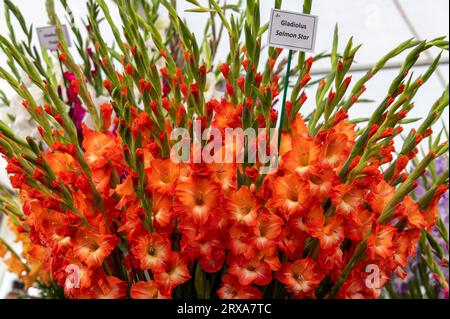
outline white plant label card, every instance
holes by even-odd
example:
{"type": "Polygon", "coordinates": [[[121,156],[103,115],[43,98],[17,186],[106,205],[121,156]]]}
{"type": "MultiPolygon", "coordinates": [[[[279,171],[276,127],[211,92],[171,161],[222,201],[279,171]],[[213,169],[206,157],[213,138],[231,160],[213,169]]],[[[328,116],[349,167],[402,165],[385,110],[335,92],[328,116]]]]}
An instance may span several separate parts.
{"type": "MultiPolygon", "coordinates": [[[[44,27],[40,27],[36,29],[41,46],[49,50],[57,50],[59,41],[56,32],[56,26],[46,26],[44,27]]],[[[64,33],[68,46],[70,47],[71,43],[70,44],[70,39],[68,29],[66,25],[61,25],[61,27],[64,33]]]]}
{"type": "Polygon", "coordinates": [[[268,39],[269,46],[288,49],[298,51],[309,52],[313,52],[315,48],[315,43],[317,34],[318,16],[276,9],[272,9],[269,30],[269,41],[268,39]]]}

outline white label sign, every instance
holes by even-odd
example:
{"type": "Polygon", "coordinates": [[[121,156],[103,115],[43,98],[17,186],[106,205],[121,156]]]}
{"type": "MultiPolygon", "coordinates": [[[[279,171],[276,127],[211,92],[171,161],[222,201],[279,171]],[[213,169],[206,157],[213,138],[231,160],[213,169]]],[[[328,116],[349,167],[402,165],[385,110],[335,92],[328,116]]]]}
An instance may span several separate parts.
{"type": "MultiPolygon", "coordinates": [[[[48,26],[44,27],[40,27],[36,29],[41,46],[42,46],[49,50],[55,50],[59,49],[57,48],[59,41],[56,32],[56,26],[48,26]]],[[[61,25],[61,27],[65,36],[67,44],[68,44],[69,48],[71,44],[70,41],[69,33],[66,25],[61,25]]]]}
{"type": "Polygon", "coordinates": [[[301,51],[308,52],[313,52],[315,47],[315,43],[317,32],[318,16],[311,15],[275,9],[272,9],[269,32],[269,46],[301,51]]]}

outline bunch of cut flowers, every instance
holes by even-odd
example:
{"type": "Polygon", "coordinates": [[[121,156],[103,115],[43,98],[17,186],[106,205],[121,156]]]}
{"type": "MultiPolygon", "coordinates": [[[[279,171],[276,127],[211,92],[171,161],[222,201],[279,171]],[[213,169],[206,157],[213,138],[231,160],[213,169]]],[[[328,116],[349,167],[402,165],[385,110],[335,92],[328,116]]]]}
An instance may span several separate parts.
{"type": "MultiPolygon", "coordinates": [[[[193,0],[191,14],[208,16],[205,38],[200,44],[184,20],[179,17],[174,0],[144,1],[140,10],[130,1],[117,0],[121,22],[115,21],[105,0],[88,0],[89,56],[84,55],[84,46],[77,45],[84,62],[80,64],[65,37],[52,0],[48,2],[49,15],[59,37],[57,57],[64,75],[68,100],[54,74],[54,68],[44,50],[39,56],[29,43],[0,36],[0,47],[11,62],[12,70],[0,69],[0,75],[22,99],[22,105],[36,124],[39,138],[22,137],[0,121],[0,150],[6,160],[12,187],[18,191],[21,211],[7,211],[20,234],[30,239],[25,252],[39,251],[42,267],[69,298],[377,298],[394,273],[404,278],[409,258],[414,257],[422,233],[435,227],[440,197],[447,191],[447,179],[436,179],[418,199],[411,195],[429,164],[448,151],[448,143],[435,142],[410,172],[409,164],[415,161],[420,143],[434,133],[431,128],[448,106],[448,89],[430,107],[429,111],[399,146],[393,143],[412,119],[408,119],[417,92],[425,85],[439,64],[440,54],[422,75],[410,72],[423,53],[432,48],[449,49],[445,37],[428,41],[406,40],[384,56],[356,83],[348,74],[360,47],[349,40],[342,53],[338,52],[338,33],[336,29],[330,54],[291,53],[297,64],[288,64],[281,49],[263,47],[269,25],[260,23],[260,0],[247,0],[243,6],[231,6],[216,0],[209,0],[207,7],[193,0]],[[366,85],[389,61],[403,53],[406,55],[402,67],[368,119],[349,119],[349,109],[363,106],[366,85]],[[167,34],[161,35],[155,23],[159,4],[167,11],[170,22],[167,34]],[[311,79],[315,61],[329,59],[332,71],[323,78],[311,79]],[[222,35],[229,40],[227,59],[218,63],[216,57],[222,35]],[[211,76],[224,82],[224,92],[215,97],[209,94],[211,76]],[[31,92],[14,70],[21,70],[42,95],[42,99],[31,92]],[[103,33],[106,23],[115,38],[114,45],[106,42],[103,33]],[[303,114],[302,109],[309,102],[316,106],[311,114],[303,114]],[[107,100],[100,103],[90,86],[107,100]],[[282,74],[286,64],[292,77],[282,74]],[[261,61],[263,50],[267,50],[267,60],[261,61]],[[280,113],[279,97],[285,91],[280,113]],[[96,65],[95,73],[85,65],[96,65]],[[155,49],[149,49],[149,38],[155,49]]],[[[304,0],[303,13],[311,13],[312,0],[304,0]]],[[[281,8],[282,0],[275,0],[274,7],[281,8]]],[[[75,35],[77,25],[69,19],[75,35]]],[[[29,29],[22,17],[24,32],[29,29]]],[[[20,21],[20,12],[12,10],[20,21]]]]}

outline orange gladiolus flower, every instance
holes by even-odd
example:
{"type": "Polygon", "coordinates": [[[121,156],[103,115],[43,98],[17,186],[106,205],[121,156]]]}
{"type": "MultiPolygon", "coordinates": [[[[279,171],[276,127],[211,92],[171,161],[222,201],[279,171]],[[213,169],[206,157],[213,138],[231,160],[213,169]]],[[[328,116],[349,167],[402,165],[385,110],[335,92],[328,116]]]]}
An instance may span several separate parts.
{"type": "Polygon", "coordinates": [[[238,280],[240,284],[244,286],[254,284],[263,286],[268,284],[272,280],[271,269],[267,263],[263,261],[258,258],[254,258],[250,260],[246,260],[245,258],[235,258],[230,264],[229,271],[228,269],[229,274],[235,276],[238,280]]]}
{"type": "Polygon", "coordinates": [[[290,216],[289,222],[292,227],[297,230],[303,232],[312,233],[316,233],[321,231],[324,225],[325,221],[324,212],[321,204],[316,204],[305,213],[297,213],[290,216]]]}
{"type": "Polygon", "coordinates": [[[167,299],[171,297],[162,295],[156,286],[156,285],[154,281],[151,281],[147,282],[140,282],[132,285],[130,291],[130,297],[134,299],[167,299]]]}
{"type": "Polygon", "coordinates": [[[99,280],[96,286],[91,289],[91,294],[94,299],[122,299],[126,298],[127,293],[128,285],[127,283],[113,276],[108,276],[103,279],[99,280]]]}
{"type": "Polygon", "coordinates": [[[180,169],[178,165],[174,163],[169,159],[156,159],[151,161],[151,167],[146,170],[147,177],[150,189],[164,195],[169,195],[173,194],[174,189],[180,173],[180,169]]]}
{"type": "Polygon", "coordinates": [[[252,239],[258,249],[263,250],[276,246],[276,242],[279,237],[281,233],[281,229],[283,222],[281,218],[274,214],[267,212],[265,212],[258,215],[254,229],[254,236],[252,239]]]}
{"type": "Polygon", "coordinates": [[[110,254],[114,249],[118,242],[118,238],[112,235],[106,234],[98,234],[97,232],[81,230],[77,232],[74,247],[74,255],[84,262],[87,266],[92,267],[97,267],[101,266],[103,262],[110,254]]]}
{"type": "Polygon", "coordinates": [[[151,233],[144,236],[138,237],[132,244],[131,251],[136,258],[140,261],[140,267],[144,270],[151,269],[152,271],[159,272],[165,271],[167,269],[169,260],[171,256],[171,248],[169,240],[159,234],[155,233],[151,233]]]}
{"type": "Polygon", "coordinates": [[[237,190],[237,181],[236,170],[237,172],[236,164],[214,163],[209,165],[209,170],[213,179],[219,184],[220,184],[224,195],[230,195],[232,191],[237,190]]]}
{"type": "Polygon", "coordinates": [[[78,168],[77,162],[75,160],[70,154],[66,153],[47,153],[43,155],[45,159],[54,173],[58,178],[63,179],[62,177],[68,172],[69,172],[75,168],[78,168]]]}
{"type": "Polygon", "coordinates": [[[171,197],[167,196],[161,195],[155,192],[153,194],[152,209],[154,218],[154,222],[159,226],[164,227],[170,224],[172,215],[173,215],[172,201],[171,197]]]}
{"type": "Polygon", "coordinates": [[[281,269],[276,273],[275,278],[281,282],[286,285],[286,289],[297,297],[304,295],[312,294],[323,278],[325,276],[315,271],[316,265],[315,260],[308,258],[298,260],[292,263],[289,262],[283,263],[281,269]]]}
{"type": "Polygon", "coordinates": [[[397,242],[396,249],[393,255],[392,268],[396,269],[396,273],[401,277],[399,278],[405,279],[406,277],[406,273],[403,268],[407,267],[408,263],[408,254],[409,246],[411,242],[409,236],[405,233],[403,233],[398,236],[397,242]]]}
{"type": "Polygon", "coordinates": [[[273,195],[270,200],[271,204],[277,209],[287,216],[288,216],[294,213],[300,213],[304,210],[311,204],[308,184],[304,181],[300,181],[296,175],[291,174],[278,178],[272,182],[272,189],[273,195]]]}
{"type": "Polygon", "coordinates": [[[328,249],[336,247],[341,243],[344,238],[343,218],[338,215],[333,215],[335,216],[328,217],[324,227],[319,231],[311,233],[313,237],[319,238],[320,246],[323,249],[328,249]]]}
{"type": "Polygon", "coordinates": [[[183,284],[191,278],[185,260],[176,253],[172,253],[169,258],[167,263],[167,267],[165,271],[161,272],[154,272],[154,280],[156,285],[160,290],[162,294],[167,295],[171,295],[174,288],[179,285],[183,284]]]}
{"type": "Polygon", "coordinates": [[[221,288],[217,292],[218,296],[222,299],[258,299],[262,297],[261,291],[255,287],[251,286],[241,285],[238,280],[234,277],[230,275],[225,275],[222,279],[222,284],[221,288]]]}
{"type": "Polygon", "coordinates": [[[301,115],[299,114],[298,113],[294,121],[292,122],[291,127],[292,136],[293,136],[295,140],[297,138],[310,139],[309,131],[301,115]]]}
{"type": "Polygon", "coordinates": [[[346,135],[347,139],[347,141],[345,147],[346,152],[349,152],[353,147],[355,143],[356,132],[355,130],[356,124],[347,122],[346,121],[342,121],[340,122],[334,126],[334,129],[337,134],[342,134],[346,135]]]}
{"type": "Polygon", "coordinates": [[[127,202],[133,200],[137,197],[134,190],[132,178],[131,176],[128,176],[122,183],[116,186],[115,191],[116,193],[121,199],[116,206],[117,209],[121,209],[127,202]]]}
{"type": "Polygon", "coordinates": [[[193,218],[194,222],[197,224],[205,224],[217,208],[220,202],[220,194],[218,185],[207,178],[197,177],[193,177],[189,180],[184,182],[180,182],[176,188],[176,201],[174,204],[174,209],[179,212],[187,215],[193,218]]]}
{"type": "Polygon", "coordinates": [[[355,278],[348,279],[343,285],[340,291],[338,296],[339,298],[352,299],[364,299],[368,298],[368,295],[366,285],[363,279],[358,277],[353,277],[355,278]]]}
{"type": "Polygon", "coordinates": [[[389,258],[395,251],[393,240],[397,230],[395,227],[387,225],[383,226],[379,225],[376,229],[374,233],[370,235],[367,241],[367,253],[370,259],[375,259],[377,255],[383,259],[389,258]]]}
{"type": "Polygon", "coordinates": [[[317,257],[317,262],[321,270],[334,273],[339,273],[342,271],[344,259],[342,250],[339,248],[333,248],[325,250],[323,249],[319,250],[317,257]]]}
{"type": "Polygon", "coordinates": [[[110,185],[112,168],[110,166],[109,168],[94,170],[91,175],[94,184],[98,190],[98,191],[103,193],[104,192],[108,190],[110,185]]]}
{"type": "Polygon", "coordinates": [[[292,148],[290,151],[283,155],[283,159],[285,166],[288,171],[297,173],[298,175],[302,177],[306,175],[312,171],[314,166],[318,161],[319,157],[320,150],[313,140],[298,137],[292,140],[292,148]]]}
{"type": "Polygon", "coordinates": [[[332,129],[326,138],[324,143],[321,149],[320,159],[326,164],[332,167],[336,167],[342,164],[342,163],[346,158],[346,147],[348,140],[347,135],[339,133],[332,129]]]}
{"type": "Polygon", "coordinates": [[[232,254],[236,256],[243,256],[248,259],[250,259],[256,256],[256,248],[249,244],[249,235],[251,231],[250,227],[247,227],[239,224],[235,224],[229,229],[230,237],[227,247],[230,249],[232,254]]]}
{"type": "Polygon", "coordinates": [[[395,188],[389,184],[383,179],[380,182],[375,184],[367,195],[367,201],[371,207],[374,212],[378,215],[380,215],[394,195],[395,188]]]}
{"type": "Polygon", "coordinates": [[[225,101],[221,103],[216,103],[214,106],[214,110],[216,113],[214,117],[214,121],[212,122],[212,126],[219,129],[232,128],[236,128],[241,126],[241,121],[240,116],[236,107],[231,103],[225,101]]]}
{"type": "Polygon", "coordinates": [[[439,213],[438,211],[439,207],[439,203],[442,196],[448,189],[448,185],[439,185],[434,195],[429,204],[429,206],[423,213],[425,220],[427,224],[427,229],[430,230],[431,228],[436,222],[437,217],[439,213]]]}
{"type": "Polygon", "coordinates": [[[281,156],[281,158],[284,158],[285,154],[292,150],[292,136],[288,134],[284,133],[282,133],[281,143],[280,147],[279,156],[281,156]]]}
{"type": "Polygon", "coordinates": [[[338,178],[335,173],[331,168],[325,167],[314,169],[308,179],[309,181],[309,188],[312,195],[317,196],[319,200],[323,200],[329,196],[331,189],[333,185],[338,178]]]}
{"type": "Polygon", "coordinates": [[[230,219],[244,225],[250,226],[254,226],[256,223],[256,219],[258,212],[259,206],[257,202],[257,199],[253,193],[245,185],[238,190],[239,191],[232,193],[229,199],[230,200],[225,203],[230,214],[230,219]]]}
{"type": "Polygon", "coordinates": [[[421,212],[418,205],[416,204],[410,196],[406,196],[403,202],[397,209],[397,213],[403,217],[405,217],[408,223],[408,226],[413,228],[422,229],[426,226],[426,222],[424,217],[421,212]]]}
{"type": "Polygon", "coordinates": [[[63,279],[62,283],[64,287],[65,295],[76,298],[84,291],[85,291],[92,287],[94,279],[94,269],[88,267],[79,260],[72,257],[71,253],[65,256],[70,258],[70,266],[72,267],[65,266],[63,273],[63,279]]]}
{"type": "Polygon", "coordinates": [[[104,133],[91,130],[86,126],[84,124],[83,129],[83,147],[85,151],[85,156],[86,160],[90,167],[94,170],[103,168],[108,162],[112,162],[121,165],[123,157],[122,149],[120,139],[112,136],[111,133],[104,133]]]}
{"type": "Polygon", "coordinates": [[[363,204],[364,190],[353,185],[342,184],[334,187],[333,191],[334,191],[331,197],[333,203],[336,207],[336,213],[346,216],[353,212],[354,210],[358,209],[359,206],[363,204]]]}
{"type": "Polygon", "coordinates": [[[372,224],[375,218],[375,213],[371,212],[366,209],[360,209],[355,211],[351,214],[350,218],[345,226],[345,236],[351,239],[356,241],[360,241],[364,239],[367,233],[371,230],[372,224]]]}

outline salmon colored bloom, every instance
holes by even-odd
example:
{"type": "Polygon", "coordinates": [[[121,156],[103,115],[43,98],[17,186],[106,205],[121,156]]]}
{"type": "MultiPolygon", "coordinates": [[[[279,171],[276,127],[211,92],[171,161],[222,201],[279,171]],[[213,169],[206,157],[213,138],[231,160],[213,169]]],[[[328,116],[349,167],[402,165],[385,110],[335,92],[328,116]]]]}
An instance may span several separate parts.
{"type": "Polygon", "coordinates": [[[332,248],[327,250],[323,249],[320,249],[317,255],[317,262],[321,271],[327,272],[331,273],[331,277],[341,272],[343,268],[344,264],[344,254],[340,248],[332,248]]]}
{"type": "Polygon", "coordinates": [[[261,291],[255,287],[251,286],[243,285],[242,286],[236,278],[230,275],[225,275],[222,279],[222,284],[221,288],[217,292],[218,296],[222,299],[260,299],[262,296],[261,291]]]}
{"type": "Polygon", "coordinates": [[[254,226],[256,223],[256,219],[260,205],[257,202],[256,196],[245,186],[242,186],[238,191],[231,194],[229,200],[225,203],[230,214],[230,219],[244,225],[250,226],[254,226]]]}
{"type": "Polygon", "coordinates": [[[448,189],[448,185],[439,185],[433,197],[430,202],[428,207],[423,213],[425,220],[427,224],[427,230],[430,230],[432,226],[436,223],[436,220],[439,214],[439,206],[440,200],[445,193],[448,189]]]}
{"type": "Polygon", "coordinates": [[[193,177],[189,180],[184,182],[180,182],[176,188],[176,200],[174,208],[178,212],[186,215],[192,217],[196,224],[205,224],[217,209],[220,202],[220,190],[218,185],[206,178],[200,177],[193,177]]]}
{"type": "Polygon", "coordinates": [[[70,154],[66,153],[45,153],[44,157],[50,167],[56,176],[61,179],[64,175],[65,174],[72,169],[77,168],[78,166],[75,160],[70,154]]]}
{"type": "Polygon", "coordinates": [[[114,249],[118,242],[118,238],[112,235],[106,234],[99,234],[95,232],[83,230],[77,231],[74,247],[74,255],[84,262],[87,266],[92,267],[97,267],[101,266],[103,262],[111,253],[114,249]]]}
{"type": "MultiPolygon", "coordinates": [[[[62,282],[61,281],[66,296],[72,297],[76,298],[80,293],[80,291],[86,290],[92,287],[94,281],[94,270],[84,265],[81,261],[74,258],[70,258],[71,262],[70,267],[66,266],[61,276],[62,282]]],[[[70,253],[67,257],[71,257],[70,253]]]]}
{"type": "Polygon", "coordinates": [[[137,137],[138,133],[140,135],[144,143],[149,143],[152,132],[153,123],[149,115],[146,111],[140,111],[139,114],[134,114],[131,128],[131,132],[134,137],[137,137]]]}
{"type": "Polygon", "coordinates": [[[307,182],[299,180],[297,176],[292,174],[275,179],[272,183],[271,188],[273,193],[270,201],[273,206],[287,216],[296,213],[300,213],[306,209],[311,204],[310,200],[309,186],[307,182]]]}
{"type": "Polygon", "coordinates": [[[198,248],[200,255],[198,259],[199,264],[205,272],[211,273],[215,273],[219,271],[223,266],[225,261],[226,253],[223,245],[218,239],[214,239],[214,235],[210,235],[200,242],[198,248]]]}
{"type": "Polygon", "coordinates": [[[99,279],[97,285],[93,286],[89,294],[95,299],[122,299],[126,298],[127,294],[128,284],[114,276],[107,276],[104,278],[99,279]]]}
{"type": "Polygon", "coordinates": [[[333,203],[336,207],[336,213],[346,216],[350,214],[360,206],[363,202],[364,190],[354,185],[342,184],[334,187],[333,191],[331,198],[333,203]]]}
{"type": "Polygon", "coordinates": [[[250,259],[256,256],[256,247],[255,247],[249,243],[249,237],[251,233],[252,229],[249,227],[244,226],[240,224],[235,224],[230,228],[229,233],[229,240],[227,244],[227,248],[231,250],[232,255],[237,256],[243,256],[248,259],[250,259]]]}
{"type": "Polygon", "coordinates": [[[384,179],[375,184],[367,195],[367,201],[373,210],[377,215],[381,215],[387,205],[394,195],[395,188],[388,184],[384,179]]]}
{"type": "Polygon", "coordinates": [[[142,281],[132,285],[130,291],[130,297],[133,299],[167,299],[170,297],[161,295],[161,294],[156,286],[154,281],[144,282],[142,281]]]}
{"type": "Polygon", "coordinates": [[[140,261],[140,267],[144,270],[151,269],[152,271],[159,272],[165,271],[167,269],[169,260],[171,256],[171,250],[170,243],[167,238],[155,233],[151,233],[144,236],[140,236],[132,245],[131,251],[136,258],[140,261]]]}
{"type": "Polygon", "coordinates": [[[87,162],[92,169],[101,169],[110,162],[115,163],[122,165],[122,161],[123,157],[122,149],[119,138],[116,138],[111,135],[111,133],[104,133],[98,132],[91,130],[86,126],[84,124],[83,129],[83,147],[85,151],[85,157],[87,162]]]}
{"type": "Polygon", "coordinates": [[[322,147],[321,146],[321,151],[320,158],[322,162],[332,167],[336,167],[342,164],[342,163],[346,158],[346,147],[348,140],[347,135],[340,133],[336,132],[335,130],[331,130],[326,137],[322,147]]]}
{"type": "Polygon", "coordinates": [[[163,295],[171,295],[173,290],[175,287],[184,283],[190,279],[190,275],[185,260],[176,253],[172,253],[167,262],[167,266],[165,271],[159,272],[154,272],[154,278],[155,284],[163,295]]]}
{"type": "Polygon", "coordinates": [[[236,164],[217,163],[213,163],[209,165],[209,170],[213,179],[221,186],[224,195],[230,195],[233,191],[237,189],[237,175],[236,177],[237,168],[236,164]]]}
{"type": "Polygon", "coordinates": [[[395,253],[395,248],[393,240],[396,234],[397,230],[395,227],[387,225],[383,226],[379,225],[375,230],[369,237],[367,241],[367,251],[369,258],[374,259],[377,257],[384,259],[391,257],[395,253]]]}
{"type": "Polygon", "coordinates": [[[281,218],[276,215],[266,211],[259,214],[256,220],[256,224],[254,228],[254,234],[251,240],[259,250],[265,250],[271,247],[275,247],[280,235],[283,222],[281,218]]]}
{"type": "Polygon", "coordinates": [[[320,243],[320,247],[323,249],[328,249],[336,247],[341,243],[344,238],[344,225],[343,227],[344,222],[343,218],[338,215],[333,215],[335,216],[328,217],[324,226],[321,230],[313,233],[312,236],[318,238],[320,243]]]}
{"type": "Polygon", "coordinates": [[[246,286],[252,284],[263,286],[268,284],[272,279],[272,272],[269,264],[255,257],[255,258],[248,260],[244,258],[241,257],[232,259],[234,260],[230,262],[228,273],[236,277],[241,285],[246,286]]]}
{"type": "Polygon", "coordinates": [[[280,154],[281,158],[284,158],[287,153],[293,149],[292,144],[292,136],[288,134],[284,133],[282,133],[281,143],[279,149],[279,156],[280,154]]]}
{"type": "Polygon", "coordinates": [[[404,269],[408,266],[409,246],[411,243],[410,237],[405,233],[401,233],[398,237],[395,251],[392,258],[392,267],[400,278],[405,279],[407,274],[404,269]]]}
{"type": "Polygon", "coordinates": [[[351,214],[350,218],[345,226],[345,236],[353,240],[358,242],[363,240],[371,229],[376,215],[372,212],[366,209],[360,209],[355,211],[351,214]]]}
{"type": "Polygon", "coordinates": [[[346,281],[340,291],[338,296],[339,298],[348,299],[366,299],[368,295],[366,285],[363,279],[356,277],[355,277],[346,281]]]}
{"type": "Polygon", "coordinates": [[[346,121],[341,121],[333,127],[333,128],[337,134],[343,134],[347,137],[347,141],[345,146],[345,150],[348,154],[355,144],[356,131],[355,130],[356,125],[354,123],[350,123],[346,121]]]}
{"type": "Polygon", "coordinates": [[[308,178],[309,182],[309,189],[312,195],[315,196],[320,200],[322,200],[328,197],[332,188],[336,182],[338,178],[335,173],[331,168],[327,167],[321,167],[313,170],[308,178]]]}
{"type": "Polygon", "coordinates": [[[316,204],[305,213],[297,213],[290,216],[289,220],[289,224],[296,230],[302,232],[306,232],[310,234],[317,233],[321,231],[324,225],[325,221],[324,210],[320,204],[316,204]]]}
{"type": "Polygon", "coordinates": [[[151,167],[146,171],[147,175],[147,179],[149,184],[149,188],[161,194],[166,195],[171,195],[175,189],[176,183],[180,173],[180,169],[178,165],[174,163],[169,159],[155,159],[150,162],[151,167]]]}
{"type": "Polygon", "coordinates": [[[281,269],[275,274],[275,278],[281,282],[286,285],[286,289],[290,292],[294,294],[294,296],[299,296],[308,295],[312,294],[323,278],[325,276],[321,274],[316,271],[317,266],[314,260],[309,258],[304,259],[298,260],[292,263],[289,262],[283,263],[281,269]]]}
{"type": "Polygon", "coordinates": [[[389,265],[392,270],[393,268],[395,272],[400,278],[405,279],[407,275],[405,269],[408,265],[408,258],[413,258],[417,253],[417,244],[419,240],[421,235],[421,231],[414,229],[399,234],[396,239],[395,250],[391,260],[389,261],[389,265]]]}
{"type": "Polygon", "coordinates": [[[294,139],[298,138],[309,139],[311,138],[309,132],[309,131],[301,115],[299,114],[298,114],[293,122],[292,121],[291,127],[292,137],[293,135],[294,139]]]}
{"type": "Polygon", "coordinates": [[[312,139],[307,139],[299,137],[292,140],[292,148],[290,151],[283,155],[283,159],[285,166],[288,171],[297,173],[298,175],[302,177],[308,174],[312,171],[314,166],[319,159],[319,155],[320,151],[319,147],[316,145],[312,139]]]}
{"type": "Polygon", "coordinates": [[[410,228],[413,227],[413,228],[422,229],[426,226],[426,222],[424,217],[421,212],[418,205],[416,204],[410,196],[406,196],[403,201],[403,202],[397,209],[397,214],[398,214],[406,219],[410,228]]]}
{"type": "Polygon", "coordinates": [[[166,227],[170,224],[173,213],[172,200],[170,196],[161,195],[155,192],[153,195],[152,208],[154,219],[154,223],[162,227],[166,227]]]}
{"type": "Polygon", "coordinates": [[[214,127],[220,129],[232,128],[236,128],[241,126],[241,120],[239,115],[238,110],[232,103],[227,102],[223,99],[222,103],[216,103],[214,106],[214,110],[216,113],[213,120],[212,125],[214,127]]]}

